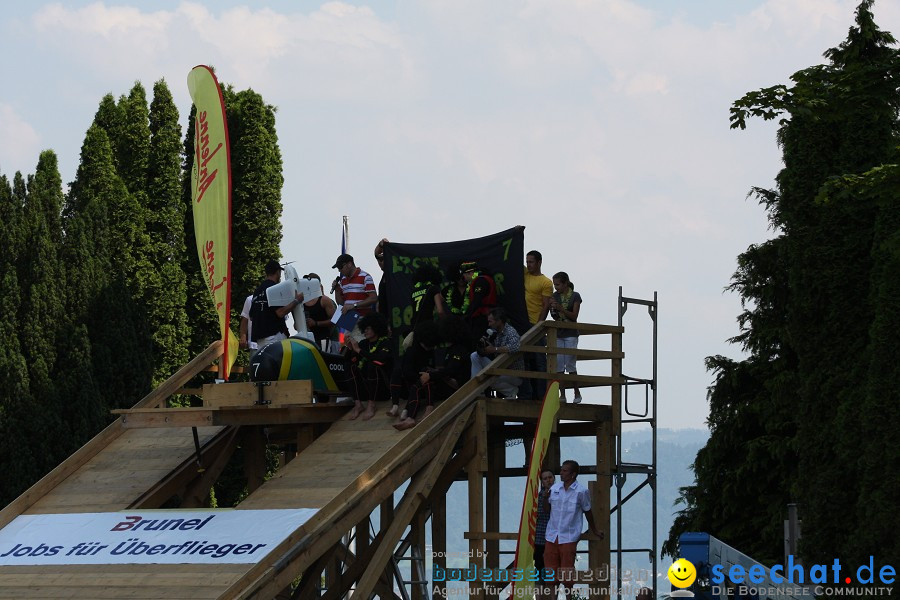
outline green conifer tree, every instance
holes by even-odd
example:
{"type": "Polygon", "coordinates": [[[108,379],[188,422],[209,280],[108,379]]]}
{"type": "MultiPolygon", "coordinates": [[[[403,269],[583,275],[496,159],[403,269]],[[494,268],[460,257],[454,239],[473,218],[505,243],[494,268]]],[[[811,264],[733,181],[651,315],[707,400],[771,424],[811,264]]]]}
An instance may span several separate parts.
{"type": "Polygon", "coordinates": [[[114,408],[132,405],[149,390],[153,368],[151,339],[145,318],[145,309],[136,302],[142,289],[141,275],[147,268],[141,263],[147,239],[139,207],[116,172],[108,139],[104,130],[95,125],[89,129],[82,147],[81,162],[67,202],[67,228],[68,252],[73,258],[66,263],[78,266],[70,278],[72,314],[78,322],[86,324],[90,342],[95,381],[107,407],[114,408]]]}
{"type": "Polygon", "coordinates": [[[149,114],[151,140],[147,176],[147,195],[146,228],[149,236],[148,257],[152,269],[147,273],[146,292],[148,320],[153,332],[154,383],[160,383],[188,361],[188,342],[190,338],[185,307],[187,297],[185,276],[182,266],[185,254],[184,231],[184,207],[181,202],[181,133],[178,121],[178,112],[165,81],[161,80],[154,85],[154,95],[149,114]]]}
{"type": "Polygon", "coordinates": [[[43,151],[34,176],[28,178],[27,192],[23,212],[24,251],[20,254],[18,262],[22,269],[20,278],[19,343],[28,373],[30,406],[19,406],[20,437],[34,456],[29,463],[28,483],[35,481],[57,464],[70,438],[64,424],[55,376],[58,355],[57,338],[65,319],[63,277],[63,271],[59,253],[62,239],[62,225],[60,215],[63,196],[56,155],[51,151],[43,151]]]}
{"type": "Polygon", "coordinates": [[[29,459],[22,460],[23,448],[27,448],[29,440],[23,438],[21,421],[28,416],[28,409],[32,404],[29,388],[28,370],[19,341],[19,323],[18,314],[21,301],[16,264],[22,252],[25,237],[22,231],[23,207],[14,195],[12,187],[7,177],[3,174],[0,178],[0,222],[4,223],[0,230],[0,246],[6,250],[0,255],[0,335],[3,342],[0,346],[0,468],[4,474],[4,484],[0,489],[0,503],[5,505],[17,496],[30,482],[34,474],[29,469],[29,459]]]}

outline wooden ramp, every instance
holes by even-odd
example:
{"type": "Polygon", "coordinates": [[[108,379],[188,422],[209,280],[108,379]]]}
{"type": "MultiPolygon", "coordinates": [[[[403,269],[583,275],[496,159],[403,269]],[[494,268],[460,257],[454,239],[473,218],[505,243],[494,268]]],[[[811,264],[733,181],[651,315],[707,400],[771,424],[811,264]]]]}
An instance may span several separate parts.
{"type": "MultiPolygon", "coordinates": [[[[379,406],[376,417],[368,421],[337,421],[270,479],[243,500],[236,509],[316,508],[319,512],[257,564],[236,564],[0,566],[0,598],[272,598],[337,543],[343,536],[393,494],[397,488],[429,464],[444,465],[472,413],[472,403],[487,384],[471,381],[418,427],[399,433],[384,414],[387,406],[379,406]]],[[[105,512],[154,507],[153,490],[181,473],[196,471],[194,440],[190,428],[177,419],[161,418],[145,428],[131,428],[125,414],[0,513],[0,528],[22,514],[105,512]]],[[[235,439],[235,426],[198,427],[199,442],[205,451],[235,439]]],[[[165,409],[160,405],[168,390],[161,390],[136,405],[133,414],[143,416],[154,407],[161,415],[181,409],[165,409]]],[[[441,470],[435,465],[429,474],[431,485],[441,470]]],[[[197,411],[183,410],[188,417],[197,411]]],[[[189,378],[185,367],[181,379],[189,378]]],[[[158,503],[168,499],[157,495],[158,503]]],[[[209,363],[209,355],[199,359],[209,363]]]]}

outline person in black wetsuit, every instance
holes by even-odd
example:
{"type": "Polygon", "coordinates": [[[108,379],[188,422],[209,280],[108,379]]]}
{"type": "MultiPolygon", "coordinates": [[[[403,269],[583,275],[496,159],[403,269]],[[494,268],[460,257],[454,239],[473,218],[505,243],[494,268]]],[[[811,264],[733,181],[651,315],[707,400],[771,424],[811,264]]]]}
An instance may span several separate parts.
{"type": "Polygon", "coordinates": [[[355,406],[348,419],[355,419],[362,415],[363,420],[371,419],[375,414],[375,402],[390,398],[389,381],[392,364],[392,354],[390,350],[390,340],[387,322],[380,313],[370,313],[356,323],[365,338],[358,342],[349,337],[348,346],[350,350],[348,356],[351,361],[350,373],[355,391],[355,406]],[[362,398],[366,399],[367,405],[363,413],[362,398]]]}
{"type": "Polygon", "coordinates": [[[395,417],[398,413],[400,399],[407,399],[406,409],[400,418],[401,422],[408,419],[410,407],[414,411],[418,409],[418,400],[420,392],[420,379],[423,373],[427,372],[434,367],[435,348],[439,340],[437,324],[432,320],[427,320],[418,324],[413,332],[411,346],[407,348],[393,372],[391,383],[391,396],[393,405],[388,414],[395,417]]]}
{"type": "Polygon", "coordinates": [[[469,379],[471,371],[470,355],[471,351],[470,338],[467,327],[460,317],[455,315],[449,315],[438,322],[439,340],[447,345],[442,364],[437,367],[427,367],[421,371],[410,389],[405,418],[394,425],[397,430],[411,429],[420,420],[419,412],[424,404],[425,410],[421,418],[425,418],[433,411],[435,403],[446,399],[469,379]]]}

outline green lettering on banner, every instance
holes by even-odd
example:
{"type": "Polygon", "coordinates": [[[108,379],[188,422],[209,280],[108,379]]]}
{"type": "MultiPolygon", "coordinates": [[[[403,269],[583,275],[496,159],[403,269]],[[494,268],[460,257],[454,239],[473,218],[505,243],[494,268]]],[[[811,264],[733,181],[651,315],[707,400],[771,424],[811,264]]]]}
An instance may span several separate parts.
{"type": "Polygon", "coordinates": [[[508,255],[512,242],[512,238],[510,238],[501,243],[505,247],[504,256],[504,261],[508,261],[508,255]]]}
{"type": "Polygon", "coordinates": [[[410,262],[410,258],[405,256],[393,256],[392,265],[392,273],[399,273],[408,272],[407,266],[410,262]]]}
{"type": "Polygon", "coordinates": [[[392,257],[391,272],[396,273],[413,274],[420,266],[427,265],[431,265],[440,268],[440,262],[438,257],[417,257],[413,258],[406,256],[399,255],[392,257]]]}
{"type": "Polygon", "coordinates": [[[494,278],[496,289],[498,296],[502,296],[506,294],[503,287],[504,277],[504,273],[497,273],[494,278]]]}

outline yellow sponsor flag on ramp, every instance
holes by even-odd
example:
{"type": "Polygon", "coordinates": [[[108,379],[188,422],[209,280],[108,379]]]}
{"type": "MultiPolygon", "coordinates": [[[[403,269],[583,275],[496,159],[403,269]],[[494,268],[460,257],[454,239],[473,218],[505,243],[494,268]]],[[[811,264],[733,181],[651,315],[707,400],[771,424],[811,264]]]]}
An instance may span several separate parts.
{"type": "Polygon", "coordinates": [[[540,472],[549,443],[554,423],[560,406],[559,387],[558,381],[553,381],[549,385],[544,398],[539,419],[536,428],[530,459],[522,510],[514,570],[522,572],[521,578],[515,577],[519,581],[514,581],[510,598],[524,598],[529,599],[534,597],[534,582],[539,579],[533,564],[537,516],[537,498],[540,485],[540,472]]]}
{"type": "Polygon", "coordinates": [[[230,152],[224,102],[219,85],[211,69],[203,64],[190,70],[187,81],[190,95],[196,108],[193,166],[191,176],[192,206],[198,255],[220,324],[220,332],[224,345],[224,377],[227,379],[238,352],[238,341],[229,326],[231,287],[231,187],[230,152]]]}

